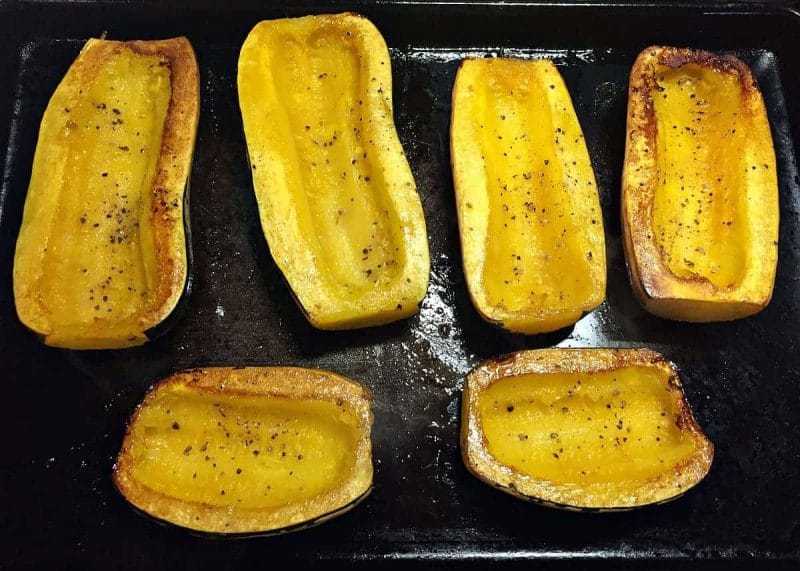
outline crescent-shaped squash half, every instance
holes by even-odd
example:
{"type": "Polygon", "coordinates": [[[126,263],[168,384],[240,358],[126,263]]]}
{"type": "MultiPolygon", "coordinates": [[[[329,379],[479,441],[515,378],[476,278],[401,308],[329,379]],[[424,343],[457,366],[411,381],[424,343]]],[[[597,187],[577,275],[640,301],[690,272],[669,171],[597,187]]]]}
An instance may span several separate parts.
{"type": "Polygon", "coordinates": [[[318,524],[350,509],[370,492],[372,482],[370,393],[361,385],[329,372],[291,367],[255,367],[247,368],[210,368],[181,372],[161,382],[150,391],[131,418],[113,474],[117,488],[133,506],[155,518],[196,531],[223,534],[261,534],[282,533],[318,524]]]}
{"type": "Polygon", "coordinates": [[[675,366],[654,351],[635,349],[548,349],[521,352],[480,365],[467,377],[463,399],[461,442],[463,459],[468,469],[478,478],[512,495],[554,507],[576,510],[612,510],[627,509],[674,499],[701,481],[710,469],[714,448],[696,422],[684,396],[675,366]]]}
{"type": "Polygon", "coordinates": [[[167,40],[122,42],[90,39],[53,94],[42,119],[14,262],[14,293],[18,317],[48,345],[77,349],[137,346],[164,329],[167,319],[188,295],[189,260],[184,204],[199,114],[199,76],[193,49],[185,37],[167,40]]]}
{"type": "Polygon", "coordinates": [[[750,69],[737,58],[686,49],[653,46],[643,51],[635,62],[630,78],[626,150],[622,190],[622,219],[625,254],[634,291],[645,308],[656,315],[675,320],[703,322],[737,319],[759,312],[770,302],[776,273],[779,217],[777,174],[774,149],[763,99],[750,69]]]}
{"type": "Polygon", "coordinates": [[[530,334],[552,331],[568,326],[600,304],[605,296],[606,272],[602,215],[594,176],[583,135],[565,85],[553,62],[498,58],[464,60],[458,72],[453,93],[451,132],[451,152],[464,270],[473,306],[487,320],[515,332],[530,334]]]}
{"type": "Polygon", "coordinates": [[[366,19],[351,13],[262,21],[250,32],[240,52],[238,74],[239,99],[263,231],[274,259],[311,324],[322,329],[349,329],[391,322],[414,314],[426,292],[430,265],[424,217],[412,175],[393,123],[391,63],[386,44],[377,29],[366,19]]]}

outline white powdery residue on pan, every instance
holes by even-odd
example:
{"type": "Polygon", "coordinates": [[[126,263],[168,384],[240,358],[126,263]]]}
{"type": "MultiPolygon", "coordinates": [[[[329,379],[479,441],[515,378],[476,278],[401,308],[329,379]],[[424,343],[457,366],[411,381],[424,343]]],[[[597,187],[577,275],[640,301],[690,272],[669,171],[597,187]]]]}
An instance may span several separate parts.
{"type": "MultiPolygon", "coordinates": [[[[456,332],[453,325],[456,321],[453,307],[446,301],[445,296],[451,281],[448,274],[448,270],[438,271],[434,268],[431,273],[431,279],[427,295],[421,304],[419,318],[416,325],[412,330],[412,334],[417,338],[427,342],[429,354],[437,359],[460,376],[464,375],[472,368],[475,356],[467,353],[463,344],[460,333],[456,332]]],[[[448,387],[444,389],[450,394],[457,387],[448,387]]]]}

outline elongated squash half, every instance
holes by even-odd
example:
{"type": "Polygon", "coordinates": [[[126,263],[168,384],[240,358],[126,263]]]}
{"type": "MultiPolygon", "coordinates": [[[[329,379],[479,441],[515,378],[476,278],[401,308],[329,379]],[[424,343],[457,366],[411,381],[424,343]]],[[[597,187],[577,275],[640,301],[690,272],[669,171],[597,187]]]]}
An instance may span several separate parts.
{"type": "Polygon", "coordinates": [[[472,302],[483,318],[514,332],[533,334],[557,330],[571,324],[604,301],[606,279],[605,250],[602,218],[596,183],[583,136],[565,84],[552,61],[490,58],[465,60],[458,71],[453,94],[451,130],[451,155],[464,269],[472,302]]]}
{"type": "Polygon", "coordinates": [[[42,119],[16,252],[13,273],[15,302],[19,319],[48,345],[76,349],[128,347],[141,344],[164,329],[181,301],[187,300],[189,287],[188,216],[184,205],[199,113],[199,76],[193,49],[185,37],[167,40],[122,42],[90,39],[53,94],[42,119]]]}
{"type": "Polygon", "coordinates": [[[218,534],[276,534],[313,526],[351,509],[369,493],[372,481],[370,393],[361,385],[329,372],[291,367],[202,368],[177,374],[159,383],[148,393],[130,421],[113,473],[115,486],[134,507],[158,519],[196,531],[218,534]]]}
{"type": "Polygon", "coordinates": [[[623,510],[674,499],[700,482],[710,469],[714,448],[694,419],[684,395],[675,367],[657,352],[637,349],[547,349],[521,352],[482,364],[467,377],[463,398],[461,438],[462,457],[467,467],[477,478],[512,495],[553,507],[575,510],[623,510]]]}
{"type": "Polygon", "coordinates": [[[249,34],[240,52],[238,78],[239,99],[263,231],[274,259],[311,324],[322,329],[346,329],[383,324],[413,315],[426,292],[430,265],[425,222],[415,183],[393,123],[391,66],[388,50],[378,30],[367,19],[351,13],[262,21],[249,34]]]}
{"type": "Polygon", "coordinates": [[[625,254],[634,291],[646,310],[665,318],[697,322],[731,320],[761,312],[771,299],[776,272],[779,216],[777,176],[774,150],[763,99],[750,69],[737,58],[686,49],[653,46],[643,51],[635,62],[630,78],[626,148],[622,190],[622,216],[625,254]]]}

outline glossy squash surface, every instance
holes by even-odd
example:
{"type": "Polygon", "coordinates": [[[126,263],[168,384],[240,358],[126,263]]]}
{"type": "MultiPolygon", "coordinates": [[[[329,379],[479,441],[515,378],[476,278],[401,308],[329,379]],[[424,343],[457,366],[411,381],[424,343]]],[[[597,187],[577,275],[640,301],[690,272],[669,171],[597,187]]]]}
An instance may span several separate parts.
{"type": "Polygon", "coordinates": [[[477,477],[516,495],[541,502],[575,508],[608,509],[630,508],[672,499],[698,483],[709,470],[714,449],[693,418],[672,365],[650,350],[553,349],[518,353],[500,361],[491,361],[473,371],[466,383],[462,424],[462,451],[467,466],[477,477]]]}
{"type": "Polygon", "coordinates": [[[553,331],[571,324],[601,303],[605,295],[606,271],[602,218],[595,180],[583,136],[564,81],[551,61],[485,58],[464,61],[459,69],[453,93],[451,133],[451,153],[465,274],[473,304],[484,318],[509,330],[528,334],[553,331]]]}
{"type": "Polygon", "coordinates": [[[370,440],[371,413],[369,395],[360,385],[331,373],[297,368],[214,368],[180,373],[160,383],[149,393],[132,418],[114,472],[115,484],[133,505],[156,518],[199,531],[218,533],[244,533],[277,532],[316,524],[349,509],[370,490],[372,475],[370,440]]]}
{"type": "Polygon", "coordinates": [[[388,51],[379,31],[367,20],[352,13],[263,21],[252,30],[241,49],[238,79],[239,99],[263,230],[274,259],[312,325],[325,329],[343,329],[377,325],[413,315],[426,292],[430,265],[425,224],[414,181],[393,123],[391,68],[388,51]]]}
{"type": "Polygon", "coordinates": [[[92,39],[87,43],[52,96],[42,120],[14,263],[14,292],[18,315],[25,325],[40,335],[48,345],[72,348],[120,348],[145,343],[148,331],[165,321],[182,297],[188,276],[187,245],[184,224],[184,194],[189,175],[199,111],[199,77],[193,50],[185,37],[170,40],[119,42],[92,39]]]}
{"type": "Polygon", "coordinates": [[[763,100],[750,69],[735,57],[685,49],[653,47],[641,52],[631,73],[628,114],[628,133],[623,181],[623,225],[626,255],[635,292],[647,310],[664,317],[686,321],[717,321],[744,317],[762,310],[771,298],[777,263],[778,213],[778,190],[774,149],[763,100]]]}

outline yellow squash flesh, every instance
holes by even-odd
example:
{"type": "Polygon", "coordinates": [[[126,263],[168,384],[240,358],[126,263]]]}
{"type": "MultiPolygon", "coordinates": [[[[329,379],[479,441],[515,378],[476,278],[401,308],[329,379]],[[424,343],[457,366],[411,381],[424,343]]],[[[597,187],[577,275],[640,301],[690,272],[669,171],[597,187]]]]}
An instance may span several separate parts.
{"type": "Polygon", "coordinates": [[[469,470],[480,479],[511,494],[556,507],[607,510],[631,508],[674,499],[701,481],[710,468],[714,449],[697,424],[684,397],[675,367],[660,355],[649,350],[569,349],[549,349],[517,353],[501,360],[487,362],[468,375],[464,393],[462,417],[462,455],[469,470]]]}
{"type": "Polygon", "coordinates": [[[532,334],[556,330],[571,324],[604,301],[606,280],[605,251],[602,218],[596,184],[583,135],[565,85],[553,62],[490,58],[463,61],[454,87],[451,129],[451,155],[464,269],[473,304],[484,318],[514,332],[532,334]]]}
{"type": "Polygon", "coordinates": [[[42,120],[14,263],[14,293],[18,315],[24,324],[43,338],[45,344],[76,349],[126,347],[145,343],[147,331],[161,323],[172,311],[181,297],[187,278],[187,251],[183,216],[184,194],[189,174],[199,111],[199,77],[193,50],[185,37],[170,40],[120,42],[90,39],[52,96],[42,120]]]}
{"type": "Polygon", "coordinates": [[[343,329],[370,326],[394,321],[414,314],[426,292],[430,265],[425,223],[414,180],[393,124],[391,68],[388,50],[378,30],[367,20],[352,13],[260,22],[249,34],[239,56],[238,83],[240,104],[262,226],[273,257],[311,323],[321,329],[343,329]]]}
{"type": "Polygon", "coordinates": [[[372,419],[369,393],[358,384],[328,372],[288,367],[260,368],[214,368],[184,372],[166,379],[149,392],[130,422],[114,471],[115,485],[135,507],[159,519],[198,531],[214,533],[278,533],[320,523],[351,508],[370,491],[372,479],[370,432],[372,419]]]}
{"type": "Polygon", "coordinates": [[[657,315],[675,320],[705,322],[736,319],[760,312],[771,300],[776,271],[779,215],[777,177],[773,143],[762,97],[750,69],[735,57],[685,49],[654,47],[642,51],[633,67],[630,80],[625,164],[623,178],[622,216],[625,251],[634,292],[646,309],[657,315]]]}

